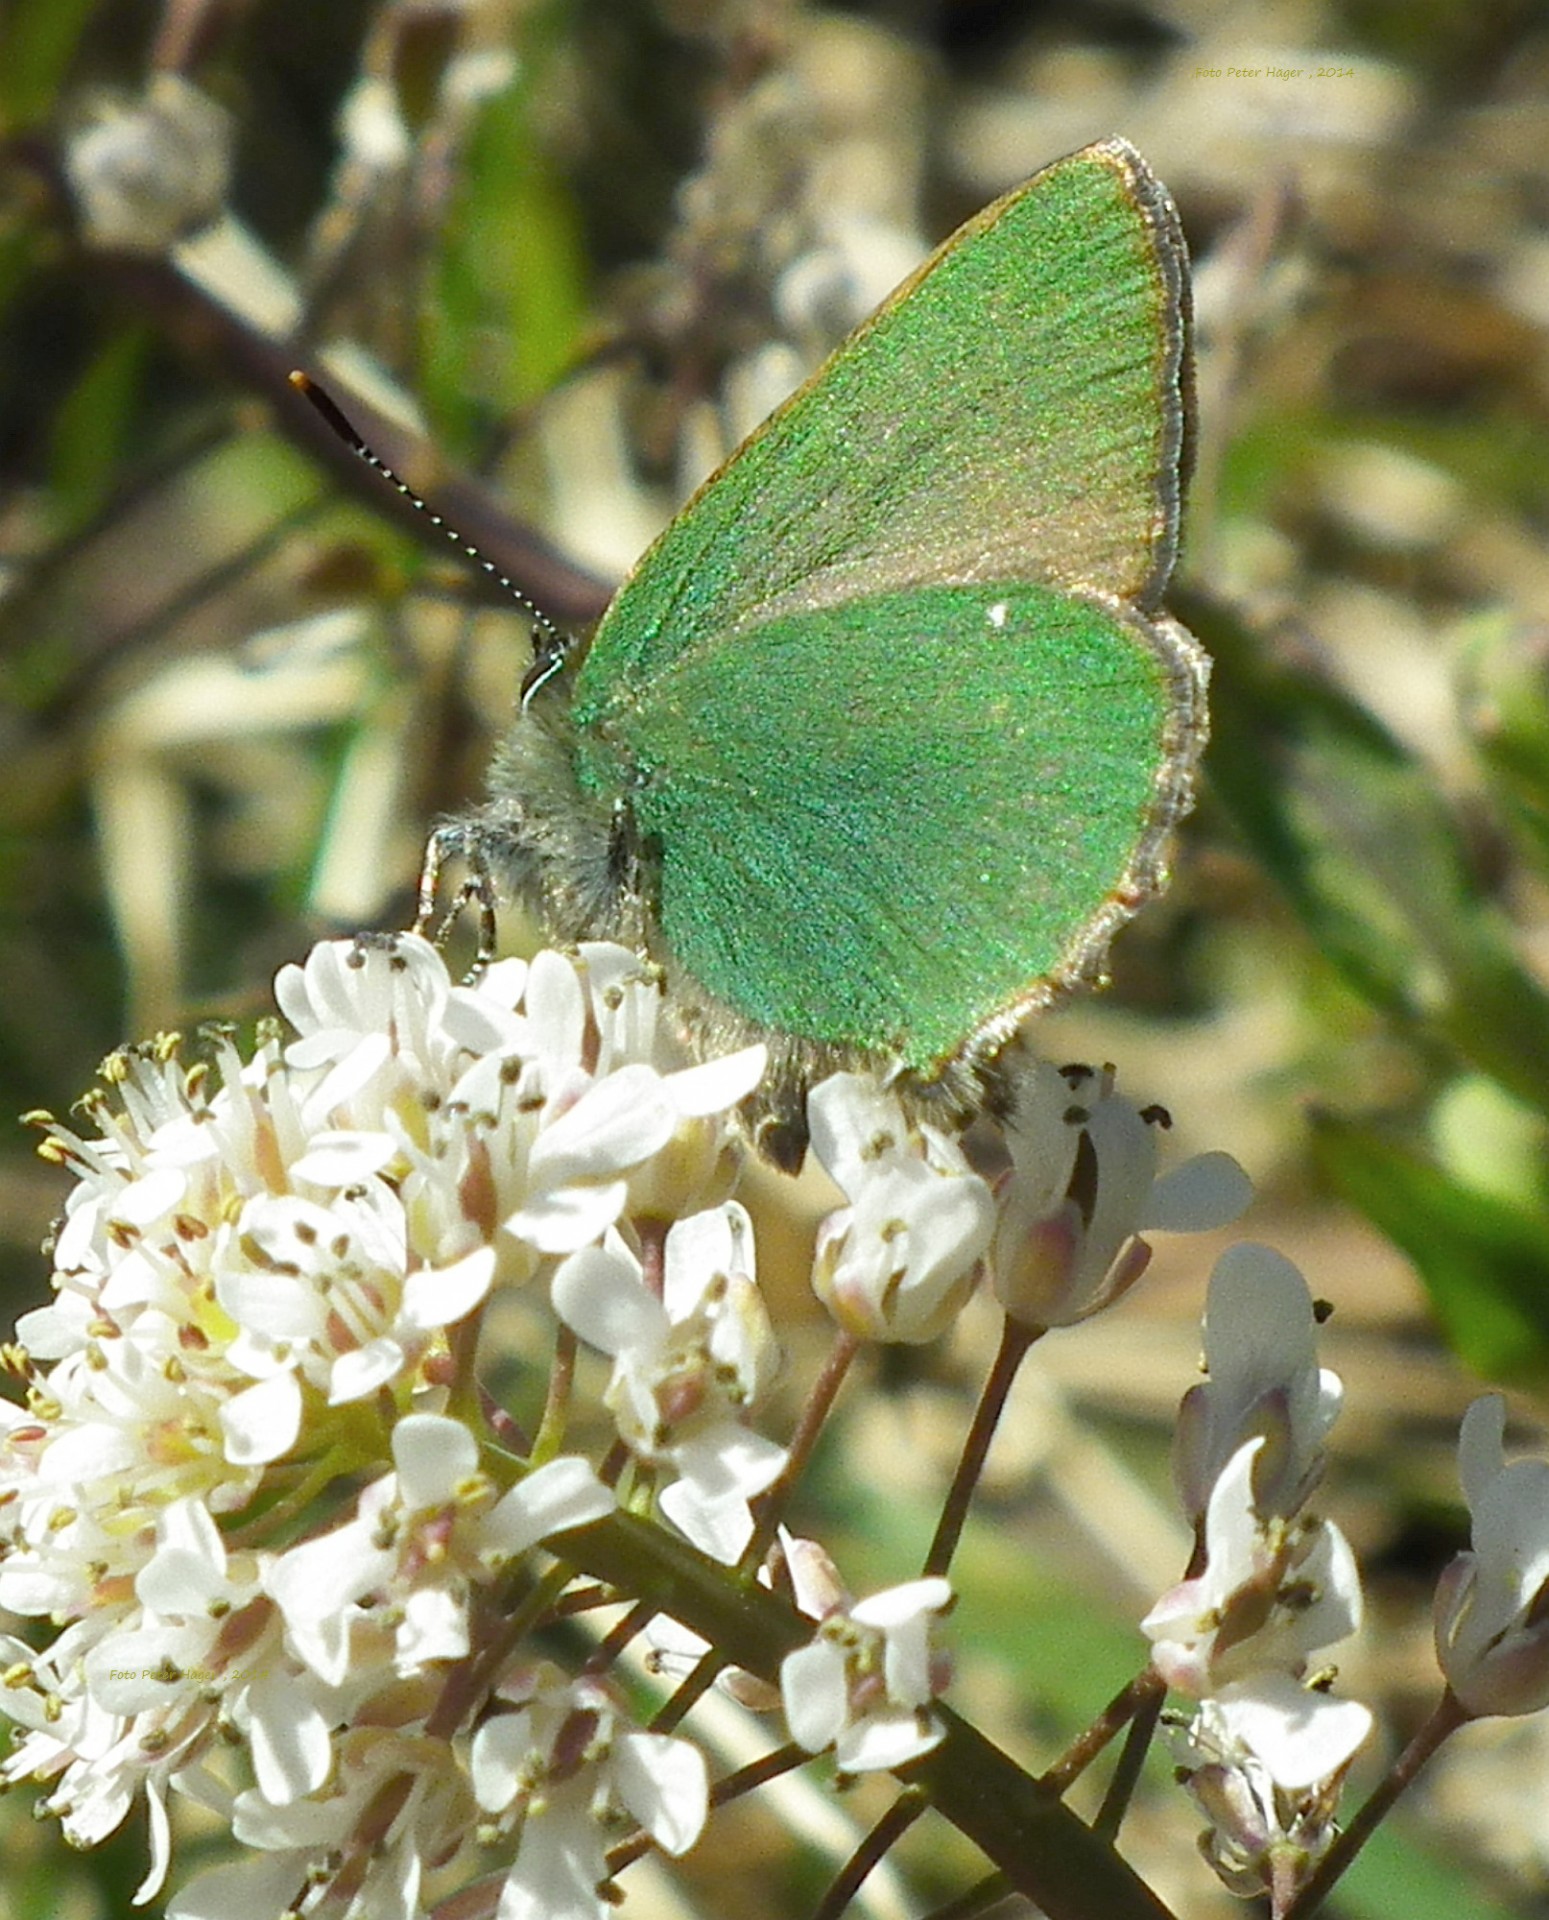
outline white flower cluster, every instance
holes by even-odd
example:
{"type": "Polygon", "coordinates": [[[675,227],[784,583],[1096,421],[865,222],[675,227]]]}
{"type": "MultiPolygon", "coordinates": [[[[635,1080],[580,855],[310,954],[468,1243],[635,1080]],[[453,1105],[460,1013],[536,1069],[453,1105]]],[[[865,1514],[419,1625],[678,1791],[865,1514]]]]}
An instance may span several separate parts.
{"type": "Polygon", "coordinates": [[[1320,1653],[1358,1630],[1362,1594],[1353,1554],[1339,1528],[1306,1507],[1321,1477],[1323,1442],[1340,1406],[1341,1383],[1316,1363],[1314,1306],[1305,1282],[1293,1264],[1269,1248],[1242,1242],[1222,1256],[1211,1279],[1206,1310],[1207,1380],[1186,1395],[1178,1431],[1176,1470],[1182,1498],[1201,1531],[1195,1572],[1162,1598],[1142,1623],[1160,1676],[1200,1703],[1176,1743],[1190,1790],[1213,1824],[1204,1849],[1226,1884],[1244,1895],[1300,1884],[1333,1840],[1333,1810],[1344,1771],[1372,1725],[1367,1707],[1329,1694],[1320,1653]]]}
{"type": "MultiPolygon", "coordinates": [[[[47,1121],[43,1150],[77,1175],[55,1243],[55,1301],[23,1319],[7,1356],[27,1404],[0,1403],[0,1606],[61,1629],[42,1653],[7,1638],[0,1702],[22,1731],[0,1779],[35,1782],[75,1843],[99,1842],[144,1798],[153,1841],[142,1901],[165,1882],[171,1790],[215,1808],[250,1854],[177,1892],[171,1919],[421,1920],[436,1884],[497,1873],[496,1920],[596,1920],[608,1910],[608,1841],[633,1827],[670,1854],[694,1843],[710,1801],[704,1759],[688,1740],[635,1727],[600,1663],[567,1678],[532,1637],[562,1614],[573,1569],[541,1549],[615,1511],[615,1484],[723,1566],[743,1561],[779,1515],[756,1504],[800,1462],[751,1424],[781,1364],[756,1272],[751,1219],[729,1195],[738,1155],[730,1113],[763,1075],[762,1047],[685,1067],[659,1024],[660,980],[632,954],[604,944],[492,965],[474,985],[453,985],[435,948],[415,936],[322,945],[276,985],[293,1037],[266,1032],[250,1060],[217,1035],[210,1065],[185,1066],[175,1040],[114,1056],[80,1134],[47,1121]],[[577,1376],[556,1367],[537,1444],[482,1394],[475,1360],[483,1309],[494,1291],[542,1287],[567,1333],[609,1357],[615,1441],[602,1465],[561,1450],[577,1376]]],[[[1019,1085],[1002,1175],[981,1177],[955,1136],[917,1121],[870,1077],[840,1073],[811,1093],[812,1146],[847,1200],[821,1228],[812,1279],[847,1343],[934,1338],[987,1270],[1007,1313],[1031,1330],[1074,1323],[1119,1296],[1147,1264],[1144,1231],[1220,1225],[1246,1203],[1247,1179],[1226,1155],[1205,1155],[1157,1178],[1156,1123],[1116,1093],[1111,1072],[1032,1066],[1019,1085]]],[[[1205,1569],[1151,1616],[1158,1668],[1207,1699],[1195,1737],[1291,1778],[1265,1717],[1264,1647],[1285,1685],[1298,1687],[1310,1627],[1337,1639],[1346,1584],[1337,1533],[1298,1519],[1323,1433],[1304,1370],[1276,1389],[1220,1346],[1233,1309],[1212,1294],[1213,1380],[1187,1416],[1185,1480],[1208,1505],[1205,1569]],[[1249,1598],[1270,1614],[1293,1582],[1329,1601],[1243,1633],[1249,1598]]],[[[780,1668],[780,1696],[797,1745],[834,1752],[841,1772],[907,1766],[944,1737],[932,1705],[949,1672],[932,1639],[952,1591],[937,1575],[852,1602],[820,1546],[779,1535],[788,1589],[816,1631],[780,1668]]],[[[691,1655],[704,1644],[666,1617],[652,1634],[691,1655]]]]}
{"type": "MultiPolygon", "coordinates": [[[[524,1463],[491,1444],[477,1411],[470,1339],[486,1296],[585,1246],[621,1260],[617,1230],[638,1195],[684,1212],[725,1182],[726,1110],[758,1081],[762,1049],[677,1072],[658,1063],[657,987],[633,955],[605,946],[494,966],[475,987],[453,987],[435,950],[412,938],[321,947],[277,984],[296,1039],[266,1038],[247,1063],[222,1039],[213,1071],[184,1068],[171,1041],[109,1062],[113,1093],[87,1102],[98,1138],[50,1125],[44,1149],[79,1176],[55,1243],[55,1302],[24,1317],[8,1359],[27,1385],[26,1407],[0,1401],[0,1606],[63,1626],[44,1653],[7,1639],[3,1705],[26,1731],[0,1773],[49,1787],[45,1806],[79,1845],[102,1840],[142,1794],[150,1807],[153,1860],[139,1898],[158,1891],[167,1866],[169,1786],[214,1806],[257,1857],[197,1879],[170,1906],[178,1920],[312,1911],[412,1920],[425,1872],[470,1850],[479,1808],[522,1819],[501,1914],[599,1915],[600,1852],[576,1851],[571,1785],[589,1770],[591,1814],[622,1808],[673,1850],[689,1844],[705,1814],[704,1763],[687,1743],[660,1739],[646,1771],[667,1784],[654,1797],[639,1787],[640,1751],[599,1683],[563,1704],[550,1683],[531,1693],[529,1654],[486,1660],[501,1608],[538,1578],[521,1564],[540,1540],[611,1512],[615,1496],[578,1455],[524,1463]],[[556,1847],[596,1876],[564,1906],[549,1900],[556,1847]],[[520,1724],[526,1758],[508,1791],[498,1762],[520,1724]],[[245,1755],[246,1783],[231,1784],[223,1755],[245,1755]]],[[[730,1410],[676,1464],[703,1479],[744,1433],[730,1410]]],[[[712,1291],[716,1245],[674,1267],[683,1294],[712,1291]]]]}

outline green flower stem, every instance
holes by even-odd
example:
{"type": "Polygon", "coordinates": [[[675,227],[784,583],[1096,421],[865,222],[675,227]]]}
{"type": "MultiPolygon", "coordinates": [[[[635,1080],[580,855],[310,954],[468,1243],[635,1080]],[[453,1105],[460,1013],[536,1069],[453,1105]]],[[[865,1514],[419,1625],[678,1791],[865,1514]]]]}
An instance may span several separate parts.
{"type": "Polygon", "coordinates": [[[556,1327],[555,1347],[545,1404],[534,1443],[531,1459],[533,1465],[545,1463],[557,1455],[562,1445],[567,1422],[574,1379],[578,1343],[575,1335],[562,1321],[556,1327]]]}
{"type": "MultiPolygon", "coordinates": [[[[1043,1909],[1048,1920],[1174,1920],[1167,1907],[1117,1853],[1056,1796],[950,1709],[936,1708],[946,1732],[938,1747],[900,1771],[900,1778],[926,1792],[933,1806],[979,1847],[1015,1888],[1043,1909]]],[[[552,1538],[549,1548],[586,1575],[653,1604],[707,1640],[721,1656],[775,1685],[783,1656],[810,1640],[814,1624],[798,1614],[784,1598],[740,1576],[639,1517],[621,1512],[552,1538]]]]}
{"type": "Polygon", "coordinates": [[[1472,1717],[1449,1688],[1444,1691],[1435,1709],[1385,1776],[1343,1830],[1288,1907],[1275,1909],[1279,1920],[1310,1920],[1362,1849],[1368,1839],[1441,1745],[1472,1717]]]}
{"type": "MultiPolygon", "coordinates": [[[[272,1545],[284,1540],[288,1528],[326,1491],[340,1482],[347,1482],[369,1464],[380,1465],[380,1452],[364,1452],[353,1442],[335,1441],[303,1469],[293,1485],[263,1505],[270,1488],[265,1484],[237,1524],[223,1528],[223,1538],[229,1550],[272,1545]]],[[[275,1483],[287,1468],[283,1462],[278,1470],[270,1470],[275,1483]]]]}
{"type": "Polygon", "coordinates": [[[1027,1351],[1045,1329],[1027,1326],[1008,1316],[1004,1323],[1001,1342],[967,1434],[959,1463],[946,1497],[935,1534],[922,1570],[924,1576],[946,1575],[962,1533],[987,1454],[1009,1394],[1027,1351]]]}

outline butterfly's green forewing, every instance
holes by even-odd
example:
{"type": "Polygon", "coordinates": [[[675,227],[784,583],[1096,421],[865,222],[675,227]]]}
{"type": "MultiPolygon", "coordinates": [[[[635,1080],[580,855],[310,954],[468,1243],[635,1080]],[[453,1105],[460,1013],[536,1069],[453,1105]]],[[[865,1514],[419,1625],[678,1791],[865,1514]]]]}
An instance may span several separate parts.
{"type": "Polygon", "coordinates": [[[1185,806],[1203,732],[1203,656],[1157,606],[1175,551],[1186,402],[1186,265],[1175,215],[1166,194],[1129,146],[1110,140],[1053,165],[962,228],[708,483],[650,550],[606,614],[577,677],[572,708],[582,790],[627,797],[636,833],[660,866],[656,915],[672,960],[747,1023],[813,1043],[891,1053],[922,1076],[1092,969],[1114,927],[1160,884],[1166,831],[1185,806]]]}

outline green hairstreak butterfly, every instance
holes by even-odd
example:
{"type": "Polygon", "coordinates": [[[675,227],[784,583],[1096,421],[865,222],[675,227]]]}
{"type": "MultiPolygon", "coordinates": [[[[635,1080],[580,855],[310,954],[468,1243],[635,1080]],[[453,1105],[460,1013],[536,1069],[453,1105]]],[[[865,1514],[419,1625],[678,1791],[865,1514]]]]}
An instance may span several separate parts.
{"type": "Polygon", "coordinates": [[[836,1064],[882,1063],[904,1089],[967,1108],[1023,1016],[1100,973],[1112,933],[1164,884],[1168,837],[1187,807],[1205,732],[1206,657],[1159,605],[1176,553],[1190,382],[1186,249],[1169,195],[1130,145],[1111,138],[1054,163],[960,228],[706,483],[648,550],[584,647],[543,641],[481,810],[441,831],[440,844],[528,901],[557,939],[622,938],[662,962],[686,1028],[702,1048],[767,1038],[773,1067],[754,1118],[771,1158],[800,1158],[805,1087],[836,1064]]]}

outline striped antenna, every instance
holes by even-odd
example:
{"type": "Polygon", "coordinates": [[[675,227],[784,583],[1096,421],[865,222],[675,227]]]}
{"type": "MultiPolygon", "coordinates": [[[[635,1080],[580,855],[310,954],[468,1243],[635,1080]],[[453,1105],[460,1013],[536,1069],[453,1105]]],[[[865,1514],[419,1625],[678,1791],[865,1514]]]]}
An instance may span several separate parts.
{"type": "Polygon", "coordinates": [[[442,533],[463,557],[473,562],[533,618],[543,637],[534,639],[535,661],[523,683],[523,706],[530,697],[529,681],[539,685],[559,670],[570,650],[570,641],[516,584],[474,544],[450,524],[389,465],[368,444],[330,394],[306,373],[295,369],[288,376],[291,387],[308,400],[333,433],[370,467],[385,479],[434,528],[442,533]]]}

